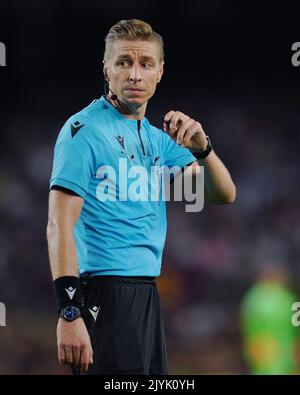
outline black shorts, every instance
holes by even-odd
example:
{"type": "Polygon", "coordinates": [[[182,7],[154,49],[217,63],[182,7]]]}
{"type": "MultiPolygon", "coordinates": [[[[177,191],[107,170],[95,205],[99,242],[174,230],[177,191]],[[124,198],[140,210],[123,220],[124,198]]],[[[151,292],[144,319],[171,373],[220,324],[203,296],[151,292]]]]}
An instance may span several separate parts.
{"type": "Polygon", "coordinates": [[[154,277],[95,276],[83,280],[84,306],[84,318],[91,340],[94,353],[93,362],[87,374],[94,375],[104,374],[111,375],[121,374],[156,375],[167,374],[167,358],[165,336],[159,294],[154,277]]]}

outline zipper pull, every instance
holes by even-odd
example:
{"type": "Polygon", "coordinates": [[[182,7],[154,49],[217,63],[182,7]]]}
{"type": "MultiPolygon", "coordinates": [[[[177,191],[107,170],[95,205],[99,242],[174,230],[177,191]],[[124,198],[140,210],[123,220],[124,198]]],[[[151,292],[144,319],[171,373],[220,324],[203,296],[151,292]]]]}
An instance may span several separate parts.
{"type": "Polygon", "coordinates": [[[159,158],[160,157],[155,157],[154,161],[153,166],[155,166],[155,164],[159,158]]]}
{"type": "Polygon", "coordinates": [[[140,132],[141,126],[141,120],[137,120],[137,126],[139,138],[140,141],[143,154],[144,158],[146,155],[145,148],[142,140],[140,132]]]}

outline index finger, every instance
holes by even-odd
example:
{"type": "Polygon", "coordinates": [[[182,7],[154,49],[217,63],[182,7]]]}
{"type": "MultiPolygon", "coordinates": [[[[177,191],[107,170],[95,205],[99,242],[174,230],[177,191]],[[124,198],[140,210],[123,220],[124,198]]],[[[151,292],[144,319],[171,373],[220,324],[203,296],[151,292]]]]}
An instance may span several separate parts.
{"type": "Polygon", "coordinates": [[[164,120],[165,122],[169,122],[173,115],[174,115],[175,111],[173,110],[169,111],[166,115],[165,113],[164,120]]]}

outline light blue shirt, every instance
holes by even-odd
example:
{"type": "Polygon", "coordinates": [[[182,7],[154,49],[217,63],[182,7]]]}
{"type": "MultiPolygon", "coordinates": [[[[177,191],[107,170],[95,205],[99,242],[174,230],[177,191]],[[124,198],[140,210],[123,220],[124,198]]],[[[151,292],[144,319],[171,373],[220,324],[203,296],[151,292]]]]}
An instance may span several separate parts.
{"type": "Polygon", "coordinates": [[[165,242],[167,225],[166,214],[166,203],[161,197],[162,173],[160,169],[165,166],[169,167],[176,166],[183,167],[197,160],[189,150],[178,145],[163,131],[151,125],[145,116],[141,121],[128,119],[116,110],[103,96],[69,118],[59,133],[54,150],[54,157],[50,188],[55,185],[70,189],[84,199],[83,207],[74,232],[80,273],[88,273],[95,275],[160,276],[162,255],[165,242]],[[143,178],[148,178],[148,182],[143,184],[149,187],[148,198],[152,190],[156,199],[143,199],[146,195],[136,183],[143,178]],[[128,172],[132,171],[132,178],[120,177],[120,163],[127,168],[128,172]],[[143,166],[145,174],[136,172],[136,166],[143,166]],[[126,200],[126,194],[131,198],[126,200]],[[127,183],[127,188],[123,186],[127,183]]]}

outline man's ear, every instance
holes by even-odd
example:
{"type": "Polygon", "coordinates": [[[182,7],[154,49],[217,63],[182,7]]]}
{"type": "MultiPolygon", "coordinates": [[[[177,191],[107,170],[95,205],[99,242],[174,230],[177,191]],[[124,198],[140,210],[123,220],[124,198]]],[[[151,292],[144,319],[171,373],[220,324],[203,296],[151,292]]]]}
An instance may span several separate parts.
{"type": "Polygon", "coordinates": [[[162,76],[164,72],[164,62],[162,62],[160,66],[158,78],[157,82],[158,84],[161,80],[162,76]]]}
{"type": "Polygon", "coordinates": [[[103,71],[104,77],[106,81],[108,80],[107,67],[105,60],[103,60],[103,71]]]}

